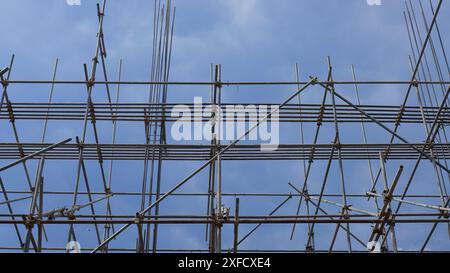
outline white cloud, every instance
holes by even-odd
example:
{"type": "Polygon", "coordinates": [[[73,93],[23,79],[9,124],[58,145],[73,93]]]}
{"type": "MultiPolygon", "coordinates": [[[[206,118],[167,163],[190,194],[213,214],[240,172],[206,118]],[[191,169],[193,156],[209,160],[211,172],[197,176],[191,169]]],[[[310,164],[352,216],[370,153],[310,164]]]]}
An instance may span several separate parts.
{"type": "Polygon", "coordinates": [[[266,18],[262,9],[264,5],[261,1],[255,0],[244,0],[246,1],[238,0],[228,0],[224,2],[225,8],[226,6],[231,14],[231,19],[232,17],[231,23],[242,27],[246,27],[254,25],[259,25],[262,23],[266,22],[266,18]]]}

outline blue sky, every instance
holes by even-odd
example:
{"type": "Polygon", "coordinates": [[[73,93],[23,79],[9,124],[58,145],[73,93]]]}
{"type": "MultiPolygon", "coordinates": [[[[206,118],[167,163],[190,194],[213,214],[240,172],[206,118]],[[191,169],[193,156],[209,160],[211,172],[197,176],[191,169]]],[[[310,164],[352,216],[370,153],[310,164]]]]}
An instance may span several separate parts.
{"type": "MultiPolygon", "coordinates": [[[[302,81],[313,75],[323,79],[327,72],[326,56],[331,56],[335,80],[351,80],[350,64],[354,64],[360,80],[410,80],[409,60],[410,48],[403,18],[404,1],[385,0],[381,6],[369,6],[365,0],[325,0],[321,1],[301,0],[174,0],[177,10],[173,48],[173,58],[170,79],[174,81],[209,81],[209,63],[222,64],[224,81],[294,81],[294,63],[299,62],[302,81]]],[[[68,6],[64,0],[0,0],[3,33],[0,37],[0,67],[8,65],[11,54],[17,54],[11,79],[50,79],[55,58],[60,58],[57,80],[84,80],[83,63],[90,63],[95,50],[97,23],[95,1],[83,0],[81,6],[68,6]]],[[[123,80],[149,80],[151,58],[153,1],[143,0],[120,1],[110,0],[107,6],[104,28],[108,57],[107,61],[110,79],[116,79],[119,59],[124,59],[123,80]]],[[[286,183],[291,182],[300,185],[302,177],[301,162],[224,162],[224,192],[269,192],[286,193],[292,191],[286,183]]],[[[243,244],[243,248],[280,249],[303,249],[307,226],[299,226],[294,240],[289,242],[290,226],[264,226],[243,244]]],[[[223,101],[273,103],[281,102],[295,90],[295,86],[259,87],[224,88],[223,101]]],[[[203,227],[163,226],[161,230],[160,248],[206,248],[203,227]]],[[[128,161],[115,164],[112,190],[136,192],[140,189],[142,162],[128,161]]],[[[76,162],[46,162],[45,174],[48,187],[57,190],[73,190],[76,162]]],[[[407,88],[397,86],[371,86],[360,90],[362,103],[399,105],[407,88]]],[[[370,185],[366,161],[346,163],[345,168],[347,191],[351,193],[364,193],[370,185]]],[[[206,211],[206,199],[187,197],[165,200],[161,208],[167,214],[198,214],[206,211]]],[[[203,162],[167,162],[164,166],[163,192],[175,184],[203,162]]],[[[12,101],[46,101],[48,94],[49,86],[32,86],[16,85],[9,88],[9,96],[12,101]]],[[[282,200],[281,198],[246,198],[241,201],[242,214],[266,215],[282,200]]],[[[411,249],[420,245],[430,225],[401,225],[400,248],[411,249]]],[[[81,134],[81,122],[49,122],[48,143],[81,134]]],[[[193,102],[193,95],[208,97],[208,87],[170,87],[169,102],[193,102]]],[[[144,143],[143,124],[120,124],[118,128],[118,143],[144,143]]],[[[86,93],[83,87],[56,87],[54,101],[63,102],[85,102],[86,93]]],[[[427,161],[416,178],[412,191],[435,194],[438,190],[423,183],[435,178],[427,161]]],[[[17,124],[22,141],[39,141],[41,124],[20,120],[17,124]]],[[[18,190],[25,188],[23,170],[18,167],[1,175],[7,188],[18,190]]],[[[127,86],[122,88],[121,102],[142,102],[147,100],[147,88],[127,86]]],[[[115,196],[112,200],[114,212],[136,213],[140,201],[115,196]]],[[[207,188],[207,172],[202,172],[182,188],[180,192],[204,192],[207,188]]],[[[438,250],[450,248],[446,227],[441,225],[435,235],[430,248],[438,250]]],[[[350,144],[362,141],[358,125],[344,125],[342,139],[350,144]]],[[[424,140],[423,128],[405,125],[400,131],[411,143],[424,140]]],[[[95,247],[93,227],[86,226],[76,229],[83,247],[95,247]]],[[[64,247],[67,230],[56,227],[48,227],[52,237],[49,247],[64,247]]],[[[330,225],[317,230],[318,248],[327,248],[335,226],[330,225]]],[[[450,4],[444,2],[438,22],[444,38],[448,37],[450,4]]],[[[285,125],[281,139],[286,143],[299,143],[298,125],[285,125]]],[[[97,164],[90,161],[87,165],[92,188],[98,191],[102,190],[97,164]]],[[[0,226],[0,244],[18,246],[11,227],[0,226]]],[[[315,162],[313,169],[311,191],[319,189],[325,162],[315,162]]],[[[370,142],[377,143],[387,142],[390,136],[375,126],[368,126],[370,142]]],[[[136,231],[133,227],[114,242],[115,246],[133,247],[136,231]]],[[[0,142],[13,142],[12,130],[7,120],[0,120],[0,142]]],[[[70,206],[71,197],[52,197],[46,204],[46,209],[61,206],[70,206]]],[[[318,103],[324,91],[312,87],[304,96],[304,101],[318,103]]],[[[333,163],[329,192],[340,191],[337,165],[333,163]]],[[[333,138],[333,126],[325,126],[319,142],[330,143],[333,138]]],[[[100,124],[102,141],[110,142],[111,124],[100,124]]],[[[288,215],[295,213],[296,200],[291,200],[279,213],[288,215]]],[[[370,227],[361,225],[354,232],[365,239],[370,233],[370,227]]],[[[231,246],[232,230],[228,226],[224,235],[224,249],[231,246]]],[[[315,124],[307,124],[306,142],[311,144],[315,124]]],[[[388,162],[388,175],[391,179],[400,162],[388,162]]],[[[338,91],[354,102],[353,87],[338,91]]],[[[15,210],[26,212],[28,206],[27,201],[15,204],[15,210]]],[[[94,93],[94,101],[106,101],[101,89],[94,93]]],[[[339,236],[337,249],[345,249],[345,236],[339,236]]],[[[373,210],[373,205],[351,200],[353,204],[373,210]]],[[[233,198],[225,198],[225,203],[232,208],[233,198]]],[[[411,162],[403,162],[409,176],[411,162]]],[[[325,206],[331,212],[338,212],[337,208],[325,206]]],[[[104,212],[104,204],[98,204],[97,209],[104,212]]],[[[252,226],[246,226],[241,229],[243,233],[252,226]]],[[[88,134],[88,142],[93,140],[92,134],[88,134]]],[[[0,160],[0,166],[10,161],[0,160]]],[[[3,205],[0,212],[7,212],[3,205]]],[[[29,163],[33,170],[36,164],[29,163]]]]}

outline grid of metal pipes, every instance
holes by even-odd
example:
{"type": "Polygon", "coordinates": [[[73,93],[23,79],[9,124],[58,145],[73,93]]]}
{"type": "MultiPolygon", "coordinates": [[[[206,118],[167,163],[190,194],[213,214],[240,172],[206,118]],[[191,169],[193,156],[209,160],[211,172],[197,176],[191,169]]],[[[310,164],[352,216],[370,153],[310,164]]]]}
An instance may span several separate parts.
{"type": "MultiPolygon", "coordinates": [[[[117,79],[110,80],[103,23],[107,14],[107,0],[97,5],[98,28],[94,54],[90,68],[84,64],[84,81],[57,80],[58,64],[56,59],[51,80],[11,80],[14,70],[14,56],[1,72],[2,93],[0,107],[0,123],[8,123],[15,142],[0,141],[0,209],[0,224],[10,227],[8,237],[16,237],[16,245],[3,244],[0,237],[0,252],[57,252],[72,251],[65,243],[82,243],[84,252],[245,252],[419,252],[433,251],[427,247],[434,236],[441,240],[449,240],[450,230],[448,186],[450,182],[448,159],[450,152],[446,129],[449,122],[450,67],[447,58],[445,39],[441,34],[438,21],[443,1],[406,2],[404,18],[411,48],[411,79],[395,81],[360,81],[352,66],[352,81],[334,81],[332,61],[328,58],[327,79],[319,79],[313,76],[305,81],[300,80],[298,65],[294,69],[297,78],[291,82],[231,82],[222,79],[222,66],[211,65],[210,82],[170,82],[173,34],[176,29],[176,10],[170,1],[154,0],[151,73],[149,81],[122,81],[122,60],[119,65],[117,79]],[[210,143],[176,143],[170,140],[170,126],[179,119],[170,114],[180,104],[193,108],[193,102],[176,103],[168,101],[168,92],[182,92],[183,85],[208,89],[211,100],[202,106],[215,108],[237,105],[232,102],[223,102],[222,93],[231,87],[294,87],[290,96],[270,105],[274,109],[262,118],[244,114],[239,118],[224,116],[219,122],[240,122],[252,124],[233,140],[225,142],[216,137],[221,127],[219,123],[212,122],[210,143]],[[227,172],[226,163],[232,161],[246,162],[275,161],[298,161],[302,176],[298,181],[275,181],[290,189],[283,192],[240,192],[224,185],[222,174],[227,172]],[[263,123],[272,121],[275,115],[281,124],[299,125],[298,143],[281,143],[276,150],[261,150],[261,145],[245,143],[244,139],[263,123]],[[166,225],[187,226],[202,230],[207,248],[165,247],[160,232],[166,225]],[[243,247],[247,239],[270,237],[270,230],[265,233],[258,231],[275,224],[288,231],[287,241],[301,236],[303,244],[294,249],[275,249],[269,244],[256,249],[243,247]],[[402,105],[380,105],[362,104],[359,90],[369,86],[376,89],[383,86],[407,90],[402,105]],[[141,191],[135,191],[113,185],[113,171],[126,161],[138,161],[144,167],[139,175],[141,191]],[[44,166],[54,163],[76,162],[76,171],[72,181],[73,190],[58,190],[47,186],[47,174],[53,170],[44,166]],[[51,144],[46,136],[49,123],[63,121],[68,124],[83,122],[80,133],[51,144]],[[180,198],[199,198],[203,204],[204,214],[172,213],[162,212],[161,207],[180,198]],[[49,88],[48,102],[12,101],[8,94],[16,85],[31,90],[49,88]],[[120,127],[131,123],[143,126],[145,143],[117,143],[116,135],[120,127]],[[86,89],[86,102],[59,102],[53,100],[55,89],[68,86],[86,89]],[[196,162],[195,168],[174,183],[166,179],[164,169],[170,168],[167,162],[196,162]],[[44,123],[39,142],[23,142],[17,125],[27,121],[44,123]],[[403,250],[399,237],[415,224],[426,229],[424,239],[411,249],[403,250]],[[126,102],[120,100],[120,91],[127,86],[136,86],[148,92],[148,101],[126,102]],[[182,192],[184,186],[193,182],[200,173],[206,173],[207,187],[203,192],[182,192]],[[366,163],[368,173],[352,179],[345,174],[349,161],[366,163]],[[266,214],[258,214],[242,207],[246,199],[257,199],[266,204],[266,214]],[[125,197],[139,204],[133,213],[122,213],[113,200],[125,197]],[[347,125],[359,126],[358,143],[345,142],[341,136],[347,125]],[[436,192],[410,192],[411,185],[424,178],[436,192]],[[315,103],[302,103],[303,94],[313,88],[322,94],[322,100],[315,103]],[[412,126],[422,133],[421,141],[413,141],[399,129],[403,126],[412,126]],[[12,170],[25,188],[15,187],[3,177],[12,170]],[[92,240],[80,240],[80,230],[87,227],[94,230],[92,240]],[[51,242],[55,227],[67,236],[64,242],[51,242]],[[388,136],[388,142],[374,142],[368,141],[373,133],[388,136]],[[60,207],[52,207],[51,198],[62,198],[68,205],[60,207]],[[355,102],[339,90],[352,89],[355,102]],[[93,95],[102,91],[104,101],[94,101],[93,95]],[[449,231],[447,236],[435,231],[444,225],[449,231]],[[327,185],[335,182],[340,186],[329,191],[327,185]],[[287,203],[294,204],[294,210],[285,210],[287,203]],[[423,177],[421,168],[427,168],[429,175],[423,177]],[[105,132],[111,132],[110,141],[105,141],[105,132]],[[331,227],[331,231],[321,230],[321,226],[331,227]],[[319,142],[324,136],[329,143],[319,142]],[[347,192],[348,187],[359,191],[347,192]],[[320,237],[329,232],[326,240],[320,237]],[[427,19],[427,8],[432,17],[427,19]],[[124,236],[128,242],[119,241],[124,236]],[[97,175],[89,175],[94,169],[97,175]]],[[[209,117],[195,112],[188,122],[208,122],[217,118],[219,111],[214,109],[209,117]]],[[[250,105],[261,106],[260,102],[240,103],[243,108],[250,105]]],[[[190,201],[178,201],[178,206],[190,201]]]]}

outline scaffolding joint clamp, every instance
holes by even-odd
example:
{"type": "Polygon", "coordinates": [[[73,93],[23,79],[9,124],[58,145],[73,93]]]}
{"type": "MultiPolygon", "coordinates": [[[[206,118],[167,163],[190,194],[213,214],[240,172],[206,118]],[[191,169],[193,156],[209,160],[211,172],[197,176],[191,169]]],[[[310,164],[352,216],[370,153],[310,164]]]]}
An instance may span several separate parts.
{"type": "Polygon", "coordinates": [[[101,165],[103,162],[103,158],[101,148],[97,145],[96,151],[97,149],[98,160],[101,165]]]}
{"type": "Polygon", "coordinates": [[[88,79],[86,82],[88,88],[90,88],[94,86],[95,80],[96,79],[88,79]]]}
{"type": "Polygon", "coordinates": [[[346,205],[344,206],[343,207],[343,218],[347,220],[350,219],[350,215],[348,213],[351,209],[351,205],[346,205]]]}
{"type": "Polygon", "coordinates": [[[317,125],[320,126],[322,125],[323,119],[325,112],[325,107],[326,106],[322,105],[319,110],[319,115],[317,121],[317,125]]]}
{"type": "Polygon", "coordinates": [[[405,105],[401,105],[400,108],[400,110],[396,118],[395,124],[398,126],[400,126],[401,122],[402,119],[405,111],[405,105]]]}
{"type": "Polygon", "coordinates": [[[33,228],[34,224],[36,223],[36,219],[31,215],[25,215],[23,216],[24,224],[27,228],[33,228]]]}
{"type": "Polygon", "coordinates": [[[24,158],[25,156],[25,154],[23,150],[22,146],[19,146],[19,147],[18,151],[21,158],[24,158]]]}
{"type": "Polygon", "coordinates": [[[229,217],[230,208],[228,208],[222,205],[221,210],[219,215],[220,217],[221,222],[226,221],[224,222],[228,221],[229,217]]]}
{"type": "Polygon", "coordinates": [[[342,145],[339,139],[337,139],[337,140],[333,142],[334,147],[338,150],[340,150],[342,147],[342,145]]]}
{"type": "Polygon", "coordinates": [[[366,196],[369,198],[375,197],[372,195],[368,193],[376,194],[377,194],[377,193],[376,189],[371,189],[370,191],[366,192],[366,196]]]}
{"type": "Polygon", "coordinates": [[[10,101],[8,100],[7,99],[6,104],[7,109],[10,122],[13,123],[15,122],[15,119],[12,105],[10,101]]]}
{"type": "Polygon", "coordinates": [[[7,79],[6,79],[2,76],[10,70],[9,67],[7,67],[5,68],[0,70],[0,79],[4,88],[6,88],[8,86],[8,82],[7,79]]]}
{"type": "Polygon", "coordinates": [[[388,222],[388,225],[392,227],[395,227],[396,224],[394,218],[392,217],[390,217],[387,222],[388,222]]]}
{"type": "Polygon", "coordinates": [[[311,245],[307,245],[309,246],[306,246],[306,252],[311,253],[315,251],[315,250],[311,245]]]}
{"type": "Polygon", "coordinates": [[[55,218],[55,217],[54,213],[50,213],[47,215],[47,219],[50,220],[54,220],[55,218]]]}
{"type": "Polygon", "coordinates": [[[428,150],[432,150],[434,148],[435,142],[431,140],[429,142],[425,143],[427,151],[428,150]]]}
{"type": "Polygon", "coordinates": [[[134,219],[134,223],[137,224],[141,224],[142,221],[144,216],[143,214],[138,212],[137,214],[136,212],[136,217],[134,219]]]}
{"type": "Polygon", "coordinates": [[[80,142],[78,141],[77,145],[79,149],[79,150],[83,150],[85,145],[83,142],[80,142]]]}
{"type": "Polygon", "coordinates": [[[303,195],[306,201],[310,201],[311,199],[310,195],[309,194],[308,190],[304,190],[303,193],[303,195]]]}
{"type": "Polygon", "coordinates": [[[383,195],[382,193],[384,201],[389,202],[393,201],[392,200],[392,195],[389,195],[387,191],[383,191],[383,195]]]}
{"type": "Polygon", "coordinates": [[[314,162],[314,148],[313,150],[310,154],[308,158],[308,163],[310,163],[310,164],[314,162]]]}
{"type": "Polygon", "coordinates": [[[391,221],[390,219],[392,216],[392,211],[391,209],[387,209],[385,212],[381,212],[381,214],[380,214],[384,219],[387,222],[391,221]]]}
{"type": "Polygon", "coordinates": [[[450,217],[449,211],[441,209],[440,208],[440,212],[443,218],[445,219],[449,219],[450,217]]]}

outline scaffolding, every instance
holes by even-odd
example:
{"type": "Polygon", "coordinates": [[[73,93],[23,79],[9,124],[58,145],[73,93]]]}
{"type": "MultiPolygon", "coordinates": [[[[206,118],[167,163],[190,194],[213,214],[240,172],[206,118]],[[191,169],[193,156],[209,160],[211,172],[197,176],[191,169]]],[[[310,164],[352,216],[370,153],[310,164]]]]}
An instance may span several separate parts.
{"type": "MultiPolygon", "coordinates": [[[[450,240],[443,232],[437,233],[438,227],[450,230],[450,199],[447,191],[450,181],[448,159],[450,152],[446,128],[449,122],[450,69],[438,20],[443,1],[407,1],[403,14],[411,48],[411,79],[395,81],[359,81],[352,65],[352,81],[334,81],[332,61],[328,58],[327,79],[312,76],[305,81],[300,80],[298,64],[294,70],[296,77],[293,82],[233,82],[222,80],[222,65],[211,65],[210,82],[179,82],[169,81],[176,10],[170,1],[154,0],[151,73],[149,81],[122,81],[122,60],[115,80],[110,80],[103,23],[106,17],[106,0],[97,5],[98,27],[95,50],[90,67],[84,63],[84,81],[57,80],[58,60],[55,61],[52,80],[11,80],[15,56],[1,72],[2,94],[0,106],[0,122],[10,127],[14,142],[0,141],[0,210],[0,226],[7,226],[7,237],[16,237],[16,246],[0,242],[0,250],[6,252],[69,252],[81,242],[83,252],[211,252],[374,252],[427,252],[433,236],[442,241],[450,240]],[[248,114],[240,120],[224,115],[220,122],[240,121],[251,124],[243,134],[228,142],[217,138],[221,126],[212,121],[210,143],[176,143],[170,139],[170,125],[179,120],[170,113],[180,104],[194,109],[193,102],[176,103],[168,101],[168,93],[183,87],[203,88],[209,91],[210,101],[202,107],[224,107],[237,104],[224,101],[222,94],[228,87],[278,88],[283,86],[296,89],[289,96],[269,105],[272,110],[259,120],[248,114]],[[276,192],[240,191],[226,186],[227,162],[263,162],[296,162],[301,175],[297,181],[275,181],[283,191],[276,192]],[[282,143],[274,150],[261,149],[261,143],[247,143],[244,139],[264,122],[272,120],[276,114],[281,125],[298,126],[297,143],[282,143]],[[189,226],[202,231],[205,248],[183,248],[183,241],[176,247],[165,247],[161,231],[166,225],[189,226]],[[406,90],[402,105],[381,105],[363,104],[360,98],[360,89],[369,87],[375,89],[384,86],[406,90]],[[252,237],[263,240],[272,235],[271,231],[256,232],[271,224],[287,230],[286,241],[301,240],[296,248],[274,248],[271,243],[255,248],[245,247],[245,242],[252,237]],[[76,168],[75,177],[70,178],[73,190],[58,190],[47,186],[46,174],[54,172],[53,167],[44,168],[47,163],[62,162],[62,168],[76,168]],[[50,87],[47,102],[10,100],[9,94],[16,85],[29,89],[50,87]],[[67,126],[82,123],[80,135],[71,135],[52,144],[47,137],[49,124],[63,120],[67,126]],[[144,127],[144,143],[122,143],[116,138],[122,124],[135,124],[144,127]],[[55,89],[69,87],[86,89],[86,102],[59,102],[54,100],[55,89]],[[17,124],[24,121],[44,123],[38,141],[23,142],[17,124]],[[129,85],[148,90],[148,100],[139,102],[121,102],[120,91],[129,85]],[[175,183],[169,181],[164,171],[177,172],[177,165],[167,166],[169,162],[187,162],[200,163],[175,183]],[[140,191],[125,190],[114,183],[115,169],[139,183],[140,191]],[[203,192],[179,191],[201,173],[206,173],[207,187],[203,192]],[[183,213],[183,201],[174,201],[181,198],[195,198],[203,203],[202,213],[195,214],[183,213]],[[263,201],[265,214],[256,214],[244,200],[256,198],[263,201]],[[139,175],[117,167],[127,161],[139,163],[143,168],[139,175]],[[311,89],[321,93],[321,100],[305,104],[303,94],[311,89]],[[358,132],[358,143],[342,140],[348,125],[356,127],[351,134],[358,132]],[[113,201],[118,198],[133,204],[134,213],[123,213],[119,205],[113,201]],[[358,164],[366,166],[357,177],[349,174],[348,164],[358,164]],[[413,128],[420,141],[410,141],[413,137],[400,131],[401,125],[413,128]],[[409,228],[419,226],[426,231],[424,238],[408,234],[409,228]],[[180,213],[166,213],[160,206],[173,202],[180,213]],[[83,239],[79,231],[87,227],[94,230],[90,239],[83,239]],[[388,142],[370,142],[374,134],[388,136],[388,142]],[[434,190],[411,190],[413,183],[420,183],[434,190]],[[64,207],[53,207],[55,198],[63,198],[64,207]],[[63,242],[52,238],[57,232],[67,237],[63,242]],[[405,249],[401,244],[412,239],[416,242],[405,249]],[[344,89],[353,91],[353,95],[344,95],[344,89]]],[[[216,119],[220,112],[212,109],[210,117],[194,114],[189,121],[205,123],[216,119]]],[[[239,103],[242,107],[267,105],[256,101],[239,103]]],[[[440,251],[450,251],[448,242],[444,246],[440,251]]]]}

